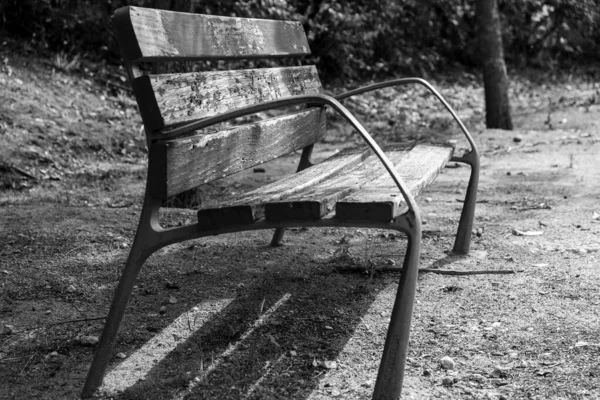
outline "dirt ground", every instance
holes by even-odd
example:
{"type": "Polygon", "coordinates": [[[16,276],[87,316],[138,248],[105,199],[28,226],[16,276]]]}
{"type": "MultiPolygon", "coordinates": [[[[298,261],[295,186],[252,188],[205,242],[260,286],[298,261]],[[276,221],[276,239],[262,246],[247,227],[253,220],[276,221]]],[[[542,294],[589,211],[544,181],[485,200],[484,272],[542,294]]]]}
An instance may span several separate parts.
{"type": "MultiPolygon", "coordinates": [[[[469,169],[448,167],[419,199],[425,221],[421,267],[460,271],[489,271],[482,275],[455,276],[427,273],[420,275],[403,399],[600,399],[600,128],[597,83],[567,80],[546,85],[520,79],[512,93],[516,131],[481,130],[481,89],[473,82],[439,83],[471,127],[482,154],[482,170],[471,254],[463,258],[450,254],[469,169]],[[440,366],[443,356],[455,361],[452,371],[440,366]]],[[[401,264],[406,244],[402,236],[364,229],[299,229],[287,231],[284,247],[268,248],[271,232],[240,233],[192,241],[163,248],[146,262],[125,317],[100,399],[367,399],[372,392],[399,273],[342,273],[340,269],[359,266],[369,270],[401,264]]],[[[77,399],[95,348],[86,337],[98,336],[139,218],[144,181],[143,140],[133,103],[126,93],[98,83],[94,76],[101,66],[80,66],[84,78],[63,72],[57,58],[44,67],[11,60],[12,72],[3,69],[0,99],[0,163],[3,172],[0,211],[0,399],[77,399]]],[[[295,167],[296,158],[288,157],[265,167],[266,173],[251,172],[208,188],[200,194],[205,201],[266,182],[295,167]]],[[[400,113],[408,126],[420,125],[419,137],[430,131],[451,132],[444,138],[459,138],[444,117],[410,107],[400,113]]],[[[351,141],[345,128],[333,125],[336,135],[319,153],[322,157],[351,141]]],[[[194,211],[166,208],[162,217],[165,222],[194,220],[194,211]]],[[[364,98],[353,107],[381,107],[381,98],[364,98]]],[[[364,117],[373,131],[380,131],[382,118],[364,117]]],[[[407,134],[397,127],[396,138],[407,134]]]]}

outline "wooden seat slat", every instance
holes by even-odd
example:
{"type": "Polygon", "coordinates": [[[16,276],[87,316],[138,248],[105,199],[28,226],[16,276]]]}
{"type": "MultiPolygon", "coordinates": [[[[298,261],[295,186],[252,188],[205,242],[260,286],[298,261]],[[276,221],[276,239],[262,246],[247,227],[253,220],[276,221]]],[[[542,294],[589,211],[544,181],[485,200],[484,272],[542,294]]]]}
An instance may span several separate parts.
{"type": "Polygon", "coordinates": [[[113,20],[113,25],[120,41],[121,51],[128,62],[155,61],[255,58],[262,57],[299,56],[311,54],[302,23],[295,21],[284,21],[192,14],[159,10],[137,7],[125,7],[116,11],[113,20]]]}
{"type": "Polygon", "coordinates": [[[172,140],[156,142],[152,147],[151,154],[157,169],[152,173],[165,178],[153,185],[153,195],[163,199],[209,182],[244,170],[305,147],[320,140],[326,131],[325,109],[317,107],[232,128],[213,133],[208,133],[172,140]]]}
{"type": "MultiPolygon", "coordinates": [[[[279,201],[267,203],[265,207],[265,216],[267,220],[276,222],[300,220],[317,220],[325,216],[333,210],[337,201],[360,189],[368,183],[382,175],[387,173],[383,165],[375,155],[372,155],[365,160],[346,169],[342,173],[298,193],[284,197],[279,201]]],[[[413,144],[399,145],[386,148],[386,155],[395,166],[411,151],[413,144]]]]}
{"type": "MultiPolygon", "coordinates": [[[[385,174],[337,203],[335,215],[338,219],[349,220],[390,221],[401,213],[404,200],[394,182],[389,175],[385,174]]],[[[453,147],[449,146],[421,144],[412,149],[396,166],[397,169],[413,196],[417,196],[425,187],[431,183],[453,156],[453,147]]]]}
{"type": "Polygon", "coordinates": [[[321,84],[315,66],[303,66],[301,67],[292,67],[202,72],[140,76],[133,81],[134,90],[140,105],[140,109],[145,126],[153,131],[156,138],[160,137],[158,130],[169,126],[206,118],[236,109],[268,101],[297,95],[316,94],[321,91],[321,84]]]}
{"type": "Polygon", "coordinates": [[[264,204],[270,201],[276,201],[287,196],[292,196],[297,193],[312,187],[346,170],[355,168],[363,160],[368,157],[371,151],[367,149],[348,149],[340,152],[318,164],[292,175],[239,196],[214,208],[202,209],[198,211],[198,222],[200,227],[208,229],[217,226],[235,223],[251,223],[264,216],[264,204]]]}

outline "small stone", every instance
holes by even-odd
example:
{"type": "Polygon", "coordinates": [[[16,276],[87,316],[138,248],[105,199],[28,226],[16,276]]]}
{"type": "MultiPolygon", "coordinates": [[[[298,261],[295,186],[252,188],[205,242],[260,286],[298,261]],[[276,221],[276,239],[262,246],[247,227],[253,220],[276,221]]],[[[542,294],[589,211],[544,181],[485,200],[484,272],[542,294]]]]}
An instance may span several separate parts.
{"type": "Polygon", "coordinates": [[[432,198],[430,197],[426,197],[425,200],[427,203],[431,203],[432,202],[432,198]]]}
{"type": "Polygon", "coordinates": [[[476,382],[481,383],[485,380],[484,376],[480,374],[472,374],[467,377],[468,380],[476,382]]]}
{"type": "Polygon", "coordinates": [[[333,327],[332,327],[328,325],[327,324],[324,328],[327,330],[333,330],[333,327]]]}
{"type": "Polygon", "coordinates": [[[10,274],[9,273],[9,271],[7,270],[3,270],[2,273],[6,275],[10,274]]]}
{"type": "Polygon", "coordinates": [[[294,357],[297,356],[297,352],[293,350],[290,350],[289,352],[290,356],[294,357]]]}
{"type": "Polygon", "coordinates": [[[366,380],[368,381],[363,382],[361,386],[368,388],[372,386],[372,381],[370,380],[366,380]]]}
{"type": "Polygon", "coordinates": [[[60,354],[56,351],[54,351],[50,353],[46,356],[46,358],[53,359],[58,357],[59,355],[60,354]]]}
{"type": "Polygon", "coordinates": [[[487,258],[488,256],[488,252],[483,250],[477,250],[472,252],[472,256],[478,259],[482,260],[487,258]]]}
{"type": "Polygon", "coordinates": [[[518,135],[513,138],[513,142],[518,143],[520,143],[522,141],[522,137],[519,135],[518,135]]]}
{"type": "Polygon", "coordinates": [[[10,335],[14,333],[15,333],[15,327],[12,325],[5,325],[4,324],[2,333],[5,335],[10,335]]]}
{"type": "Polygon", "coordinates": [[[453,370],[455,367],[455,363],[453,359],[447,356],[444,356],[440,361],[441,367],[447,370],[453,370]]]}
{"type": "Polygon", "coordinates": [[[454,383],[454,379],[451,377],[444,377],[442,380],[442,385],[447,386],[452,386],[454,383]]]}
{"type": "Polygon", "coordinates": [[[160,315],[161,314],[164,314],[166,312],[166,308],[165,306],[161,306],[159,310],[160,315]]]}
{"type": "Polygon", "coordinates": [[[85,335],[79,337],[79,343],[86,346],[92,346],[96,345],[99,341],[99,338],[95,336],[91,336],[85,335]]]}
{"type": "Polygon", "coordinates": [[[117,358],[123,359],[127,357],[127,355],[125,353],[121,352],[118,353],[114,356],[117,358]]]}
{"type": "Polygon", "coordinates": [[[506,370],[499,367],[497,367],[490,373],[490,377],[493,378],[506,378],[507,374],[506,370]]]}
{"type": "Polygon", "coordinates": [[[74,293],[76,290],[75,286],[73,285],[69,285],[66,290],[66,291],[70,293],[74,293]]]}
{"type": "Polygon", "coordinates": [[[177,303],[177,299],[173,296],[170,296],[168,301],[170,304],[174,304],[177,303]]]}
{"type": "Polygon", "coordinates": [[[321,364],[324,368],[331,369],[337,369],[337,362],[335,361],[325,360],[327,361],[323,361],[321,364]]]}

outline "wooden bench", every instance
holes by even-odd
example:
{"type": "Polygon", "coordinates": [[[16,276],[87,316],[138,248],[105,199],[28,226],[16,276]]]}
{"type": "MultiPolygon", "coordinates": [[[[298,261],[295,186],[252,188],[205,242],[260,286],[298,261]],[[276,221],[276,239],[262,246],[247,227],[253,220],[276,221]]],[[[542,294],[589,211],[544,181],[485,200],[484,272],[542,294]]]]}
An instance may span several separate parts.
{"type": "Polygon", "coordinates": [[[379,399],[397,399],[401,392],[418,271],[421,237],[421,218],[414,197],[431,182],[449,160],[470,164],[471,174],[454,247],[456,253],[468,253],[478,184],[479,161],[475,144],[463,124],[448,104],[430,84],[418,78],[397,79],[351,91],[334,97],[324,95],[315,66],[308,66],[160,74],[147,74],[139,67],[169,61],[231,60],[307,56],[310,52],[301,23],[180,13],[127,6],[116,11],[113,24],[147,134],[149,157],[145,199],[137,231],[82,393],[88,398],[101,384],[131,292],[143,263],[150,254],[169,244],[216,234],[261,229],[275,229],[272,245],[281,242],[286,227],[360,227],[389,229],[406,233],[408,245],[373,397],[379,399]],[[376,89],[403,84],[420,84],[434,94],[452,115],[464,133],[472,150],[461,156],[454,156],[452,147],[440,145],[404,144],[389,146],[383,151],[359,122],[340,102],[348,97],[376,89]],[[297,173],[221,204],[216,208],[198,210],[198,223],[163,230],[158,221],[158,211],[168,197],[302,149],[297,173]],[[315,166],[311,160],[312,147],[326,134],[325,111],[326,106],[340,114],[364,140],[366,148],[343,151],[315,166]],[[289,110],[292,106],[303,106],[280,116],[222,129],[213,129],[216,124],[277,108],[289,110]]]}

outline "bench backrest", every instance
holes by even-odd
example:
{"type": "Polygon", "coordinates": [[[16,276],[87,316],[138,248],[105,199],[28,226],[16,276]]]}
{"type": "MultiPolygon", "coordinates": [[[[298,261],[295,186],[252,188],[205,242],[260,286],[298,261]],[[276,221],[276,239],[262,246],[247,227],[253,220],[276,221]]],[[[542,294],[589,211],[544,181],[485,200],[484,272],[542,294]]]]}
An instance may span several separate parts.
{"type": "Polygon", "coordinates": [[[297,22],[224,17],[157,10],[138,7],[124,7],[115,12],[113,23],[122,54],[131,78],[135,95],[149,140],[152,173],[154,177],[165,177],[154,182],[153,196],[164,198],[176,194],[221,177],[232,174],[307,146],[321,139],[325,131],[325,112],[317,107],[222,131],[201,132],[189,137],[165,141],[160,138],[169,128],[261,102],[305,94],[316,94],[322,90],[315,66],[308,66],[166,74],[137,74],[136,64],[173,61],[230,60],[302,56],[310,54],[307,40],[301,24],[297,22]]]}

